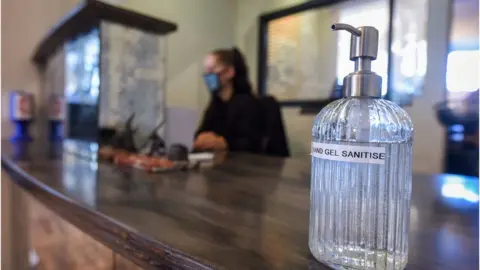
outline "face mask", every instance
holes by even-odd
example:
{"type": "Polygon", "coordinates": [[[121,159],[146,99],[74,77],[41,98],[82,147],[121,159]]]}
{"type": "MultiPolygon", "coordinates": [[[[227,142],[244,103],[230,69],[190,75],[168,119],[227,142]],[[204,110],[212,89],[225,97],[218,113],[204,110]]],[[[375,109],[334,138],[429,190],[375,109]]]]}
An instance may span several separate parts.
{"type": "Polygon", "coordinates": [[[210,92],[214,92],[218,91],[221,87],[220,79],[219,78],[218,74],[214,73],[208,73],[204,75],[204,80],[207,87],[210,91],[210,92]]]}

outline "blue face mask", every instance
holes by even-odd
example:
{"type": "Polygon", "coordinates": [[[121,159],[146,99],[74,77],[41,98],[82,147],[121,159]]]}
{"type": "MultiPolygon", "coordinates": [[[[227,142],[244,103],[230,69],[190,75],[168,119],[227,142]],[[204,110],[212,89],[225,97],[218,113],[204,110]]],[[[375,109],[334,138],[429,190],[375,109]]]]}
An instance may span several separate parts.
{"type": "Polygon", "coordinates": [[[214,92],[218,91],[221,87],[220,79],[219,78],[218,74],[214,73],[206,73],[208,74],[204,74],[204,80],[207,87],[210,91],[210,92],[214,92]]]}

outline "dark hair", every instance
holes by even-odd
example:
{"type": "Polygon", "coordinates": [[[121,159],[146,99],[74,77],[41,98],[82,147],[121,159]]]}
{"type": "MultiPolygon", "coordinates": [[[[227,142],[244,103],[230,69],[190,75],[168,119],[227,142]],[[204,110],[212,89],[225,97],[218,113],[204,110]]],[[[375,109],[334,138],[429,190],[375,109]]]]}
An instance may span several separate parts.
{"type": "Polygon", "coordinates": [[[219,61],[226,65],[232,66],[235,70],[235,74],[233,78],[233,86],[234,94],[246,94],[253,95],[252,87],[249,79],[248,72],[248,67],[242,54],[236,47],[229,49],[218,49],[211,52],[213,54],[217,57],[219,61]]]}

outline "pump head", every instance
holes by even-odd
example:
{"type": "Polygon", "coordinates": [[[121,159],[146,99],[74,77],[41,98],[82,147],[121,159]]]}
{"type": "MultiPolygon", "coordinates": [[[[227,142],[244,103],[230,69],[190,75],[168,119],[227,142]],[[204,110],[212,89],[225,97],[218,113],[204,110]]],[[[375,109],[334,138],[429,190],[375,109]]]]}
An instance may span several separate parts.
{"type": "Polygon", "coordinates": [[[335,24],[331,26],[334,31],[343,30],[347,31],[352,34],[351,38],[350,55],[350,60],[355,61],[355,70],[344,78],[343,90],[346,97],[358,96],[375,97],[381,97],[382,78],[371,70],[371,62],[377,58],[378,48],[378,40],[379,34],[376,28],[369,26],[364,26],[356,28],[347,24],[335,24]]]}

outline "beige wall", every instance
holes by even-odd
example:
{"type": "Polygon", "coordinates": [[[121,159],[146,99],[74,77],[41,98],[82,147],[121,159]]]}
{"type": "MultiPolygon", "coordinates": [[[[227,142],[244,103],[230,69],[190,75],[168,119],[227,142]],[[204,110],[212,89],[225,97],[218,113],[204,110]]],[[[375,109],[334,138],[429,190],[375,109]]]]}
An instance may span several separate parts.
{"type": "Polygon", "coordinates": [[[30,59],[35,47],[50,28],[55,23],[72,9],[80,0],[5,0],[2,3],[2,16],[1,20],[2,30],[2,47],[1,51],[2,55],[1,61],[2,67],[1,73],[2,81],[2,138],[10,137],[11,132],[11,128],[8,118],[8,106],[7,91],[14,89],[22,89],[34,93],[38,100],[40,89],[39,79],[37,71],[31,63],[30,59]]]}
{"type": "Polygon", "coordinates": [[[479,14],[480,12],[479,1],[473,0],[453,0],[452,20],[451,37],[452,42],[455,41],[459,41],[463,42],[468,41],[478,41],[480,29],[479,24],[479,14]]]}

